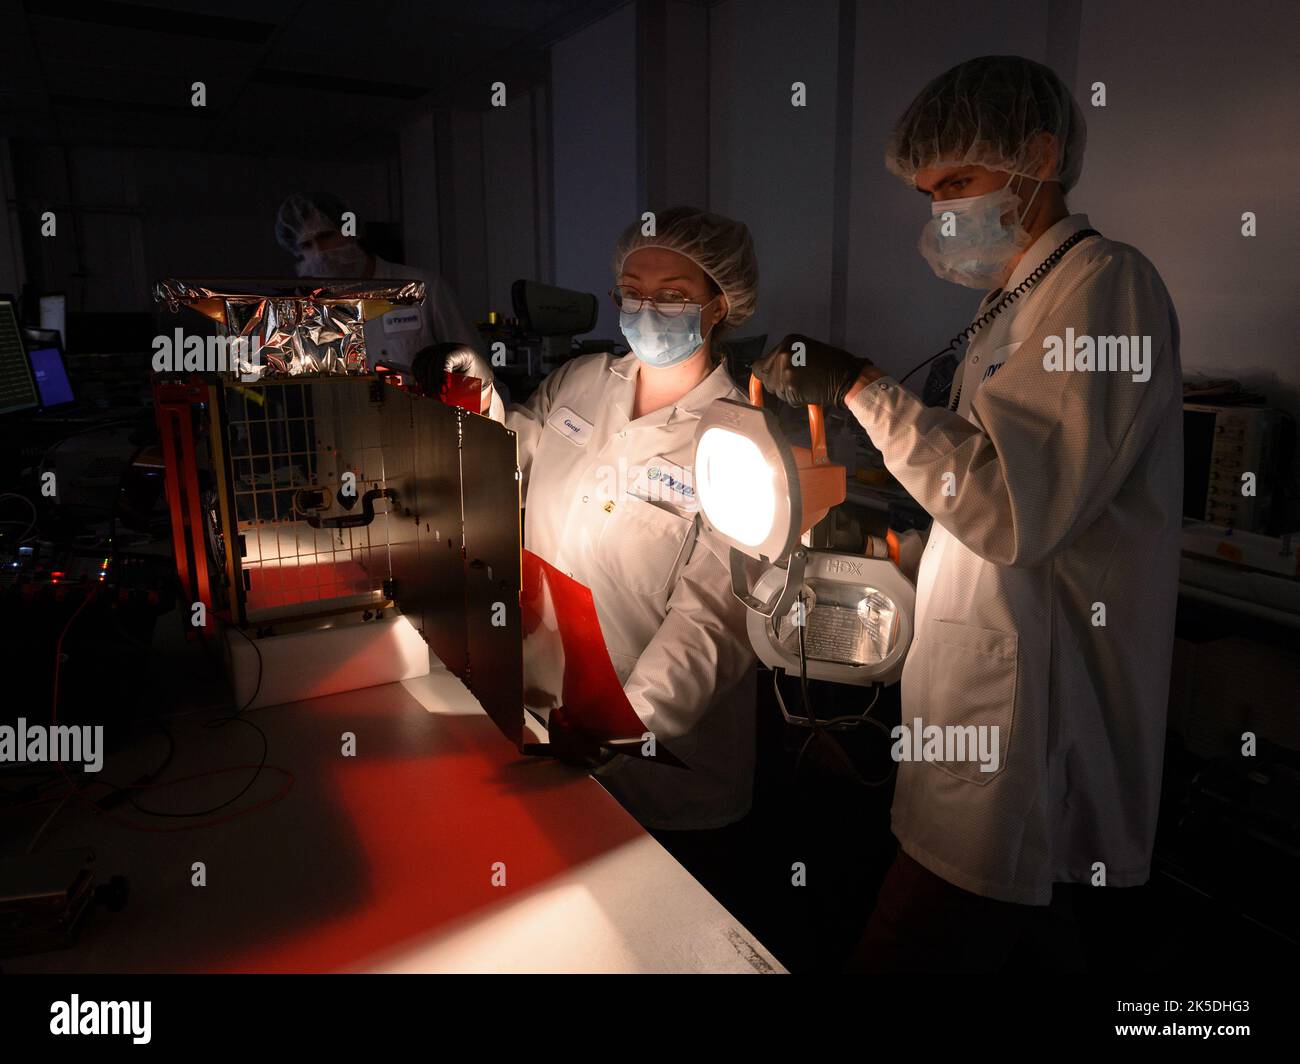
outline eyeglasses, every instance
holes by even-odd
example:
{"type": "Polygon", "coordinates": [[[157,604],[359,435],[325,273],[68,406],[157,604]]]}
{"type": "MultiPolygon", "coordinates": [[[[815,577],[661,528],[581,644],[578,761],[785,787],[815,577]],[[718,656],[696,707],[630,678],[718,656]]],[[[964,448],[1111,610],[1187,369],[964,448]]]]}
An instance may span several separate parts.
{"type": "Polygon", "coordinates": [[[615,305],[621,312],[638,313],[648,303],[652,306],[653,310],[665,317],[673,317],[679,315],[689,306],[700,306],[679,290],[667,289],[658,290],[651,296],[646,296],[630,286],[618,285],[610,290],[610,295],[615,305]]]}

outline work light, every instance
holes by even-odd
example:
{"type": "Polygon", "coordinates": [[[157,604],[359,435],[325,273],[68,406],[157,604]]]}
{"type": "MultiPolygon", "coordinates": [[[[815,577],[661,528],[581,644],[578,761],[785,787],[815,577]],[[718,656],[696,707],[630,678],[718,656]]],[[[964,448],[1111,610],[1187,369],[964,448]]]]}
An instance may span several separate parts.
{"type": "Polygon", "coordinates": [[[809,406],[810,448],[791,446],[773,414],[762,406],[762,383],[751,377],[749,404],[720,398],[711,405],[697,426],[694,465],[697,492],[706,531],[728,545],[733,592],[749,608],[748,631],[754,650],[765,664],[812,678],[853,684],[888,683],[897,679],[911,641],[915,591],[892,559],[809,548],[802,543],[803,534],[846,498],[846,469],[828,461],[821,407],[809,406]],[[768,565],[751,588],[746,567],[746,557],[768,565]]]}

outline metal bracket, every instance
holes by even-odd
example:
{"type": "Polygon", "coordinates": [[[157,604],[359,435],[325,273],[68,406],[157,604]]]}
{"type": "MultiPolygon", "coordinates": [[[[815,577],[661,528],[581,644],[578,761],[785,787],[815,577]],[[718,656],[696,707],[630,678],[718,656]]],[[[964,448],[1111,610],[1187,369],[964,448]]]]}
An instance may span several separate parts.
{"type": "Polygon", "coordinates": [[[745,573],[745,556],[733,546],[730,550],[730,565],[733,593],[752,611],[766,618],[781,615],[789,608],[803,585],[808,552],[802,548],[792,553],[787,562],[785,585],[772,602],[766,603],[754,597],[745,573]]]}

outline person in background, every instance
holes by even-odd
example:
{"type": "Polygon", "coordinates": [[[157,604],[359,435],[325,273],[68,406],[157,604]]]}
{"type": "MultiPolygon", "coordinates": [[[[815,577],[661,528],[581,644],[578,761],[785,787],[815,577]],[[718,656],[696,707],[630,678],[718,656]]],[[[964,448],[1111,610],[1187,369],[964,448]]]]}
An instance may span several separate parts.
{"type": "Polygon", "coordinates": [[[986,292],[946,407],[927,405],[865,359],[803,337],[791,337],[753,368],[764,385],[791,404],[845,404],[881,451],[889,471],[934,518],[917,578],[915,636],[901,680],[903,726],[984,732],[990,758],[928,757],[900,760],[891,824],[900,848],[872,912],[854,966],[867,970],[996,971],[1055,899],[1090,905],[1093,915],[1149,878],[1159,803],[1179,564],[1182,478],[1182,400],[1178,321],[1156,267],[1135,248],[1102,236],[1064,202],[1082,169],[1086,129],[1071,92],[1049,68],[1020,57],[992,56],[964,62],[928,84],[893,129],[887,165],[930,201],[919,249],[940,278],[986,292]],[[1095,361],[1122,340],[1130,358],[1095,361]]]}
{"type": "MultiPolygon", "coordinates": [[[[411,370],[416,354],[435,344],[458,343],[481,353],[482,346],[478,332],[463,316],[453,291],[438,274],[387,261],[368,251],[356,236],[344,235],[344,216],[349,210],[341,199],[329,193],[295,193],[287,197],[278,210],[275,233],[278,244],[294,257],[298,277],[308,277],[389,280],[423,280],[426,288],[425,302],[420,306],[399,307],[365,324],[366,353],[371,366],[381,362],[398,369],[411,370]]],[[[459,362],[448,369],[464,370],[459,362]]]]}

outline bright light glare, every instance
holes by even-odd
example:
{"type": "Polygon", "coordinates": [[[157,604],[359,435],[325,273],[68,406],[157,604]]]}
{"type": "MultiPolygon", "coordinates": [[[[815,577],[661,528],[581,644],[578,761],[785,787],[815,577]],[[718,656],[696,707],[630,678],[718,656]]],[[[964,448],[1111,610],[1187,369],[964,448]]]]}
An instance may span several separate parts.
{"type": "Polygon", "coordinates": [[[695,472],[701,506],[709,520],[720,532],[747,546],[758,546],[771,534],[776,513],[775,473],[755,442],[736,432],[718,427],[709,427],[702,436],[697,450],[695,472]]]}

